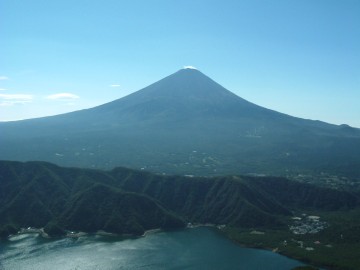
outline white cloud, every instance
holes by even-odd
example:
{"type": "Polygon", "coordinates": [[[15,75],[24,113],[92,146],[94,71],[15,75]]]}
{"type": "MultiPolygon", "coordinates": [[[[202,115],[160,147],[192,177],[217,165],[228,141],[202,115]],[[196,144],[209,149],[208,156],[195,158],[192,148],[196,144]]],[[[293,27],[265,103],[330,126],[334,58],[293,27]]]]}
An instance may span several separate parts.
{"type": "Polygon", "coordinates": [[[0,106],[11,106],[15,104],[23,104],[28,103],[32,101],[33,97],[32,95],[24,94],[0,94],[0,106]]]}
{"type": "Polygon", "coordinates": [[[32,95],[24,94],[0,94],[0,99],[7,100],[26,100],[24,101],[32,100],[32,95]]]}
{"type": "Polygon", "coordinates": [[[46,97],[46,99],[52,100],[69,101],[74,100],[80,98],[80,97],[74,94],[70,93],[56,93],[58,94],[53,94],[46,97]]]}
{"type": "Polygon", "coordinates": [[[0,76],[0,80],[7,80],[10,79],[6,76],[0,76]]]}
{"type": "Polygon", "coordinates": [[[120,85],[118,84],[112,84],[108,86],[112,87],[120,87],[120,85]]]}
{"type": "Polygon", "coordinates": [[[2,88],[0,88],[0,91],[6,91],[8,89],[2,88]]]}
{"type": "Polygon", "coordinates": [[[183,69],[195,69],[196,71],[197,68],[193,66],[184,66],[183,69]]]}

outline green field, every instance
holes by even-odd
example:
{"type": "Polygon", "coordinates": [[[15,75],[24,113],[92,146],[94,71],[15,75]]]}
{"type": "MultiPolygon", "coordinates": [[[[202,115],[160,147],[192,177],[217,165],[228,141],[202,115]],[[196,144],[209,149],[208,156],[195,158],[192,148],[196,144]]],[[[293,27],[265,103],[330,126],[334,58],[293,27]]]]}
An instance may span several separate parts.
{"type": "MultiPolygon", "coordinates": [[[[243,245],[258,248],[266,248],[287,256],[297,259],[309,264],[330,269],[353,270],[360,269],[360,226],[358,222],[360,219],[360,209],[343,212],[325,212],[307,213],[320,216],[329,226],[318,233],[296,234],[292,233],[289,229],[273,230],[255,230],[230,227],[223,228],[223,231],[228,237],[243,245]]],[[[289,225],[294,221],[289,220],[289,225]]]]}

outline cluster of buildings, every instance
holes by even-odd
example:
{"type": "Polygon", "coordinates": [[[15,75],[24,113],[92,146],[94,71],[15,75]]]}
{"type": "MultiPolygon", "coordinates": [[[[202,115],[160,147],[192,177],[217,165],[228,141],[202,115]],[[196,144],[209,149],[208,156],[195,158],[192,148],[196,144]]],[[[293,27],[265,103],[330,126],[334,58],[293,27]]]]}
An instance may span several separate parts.
{"type": "Polygon", "coordinates": [[[351,189],[352,190],[357,189],[355,190],[360,190],[360,181],[357,181],[353,179],[348,178],[344,176],[340,176],[328,174],[322,172],[322,173],[315,175],[297,174],[299,175],[288,175],[287,177],[302,183],[306,183],[318,185],[334,189],[341,190],[347,190],[351,189]]]}
{"type": "Polygon", "coordinates": [[[328,227],[328,224],[324,221],[320,221],[320,217],[318,216],[307,216],[307,215],[303,213],[301,217],[293,217],[294,224],[289,227],[289,228],[292,233],[297,234],[314,234],[319,232],[328,227]]]}

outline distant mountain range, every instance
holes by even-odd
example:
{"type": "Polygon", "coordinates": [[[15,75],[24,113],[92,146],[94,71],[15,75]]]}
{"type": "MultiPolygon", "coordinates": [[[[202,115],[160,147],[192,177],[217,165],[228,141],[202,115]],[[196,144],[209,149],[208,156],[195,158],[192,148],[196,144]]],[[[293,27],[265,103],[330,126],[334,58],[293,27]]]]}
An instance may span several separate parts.
{"type": "Polygon", "coordinates": [[[183,69],[145,88],[118,100],[93,108],[55,116],[11,122],[0,123],[0,159],[7,160],[28,161],[33,160],[53,162],[60,165],[107,169],[121,166],[161,173],[187,175],[204,175],[247,174],[251,173],[276,175],[317,174],[321,172],[356,178],[360,177],[360,130],[346,125],[338,126],[322,122],[297,118],[258,106],[235,95],[197,70],[191,69],[183,69]]]}
{"type": "Polygon", "coordinates": [[[284,220],[291,215],[293,210],[315,209],[319,211],[324,210],[350,210],[358,206],[360,202],[359,194],[322,188],[311,185],[299,183],[282,178],[266,177],[240,177],[236,176],[209,178],[202,177],[164,176],[122,168],[118,168],[108,171],[59,167],[45,162],[22,162],[0,161],[0,237],[15,233],[22,227],[45,227],[45,231],[52,235],[62,235],[66,230],[92,232],[102,230],[115,233],[141,235],[146,230],[157,228],[170,229],[185,227],[186,222],[223,224],[246,228],[286,228],[284,220]]]}

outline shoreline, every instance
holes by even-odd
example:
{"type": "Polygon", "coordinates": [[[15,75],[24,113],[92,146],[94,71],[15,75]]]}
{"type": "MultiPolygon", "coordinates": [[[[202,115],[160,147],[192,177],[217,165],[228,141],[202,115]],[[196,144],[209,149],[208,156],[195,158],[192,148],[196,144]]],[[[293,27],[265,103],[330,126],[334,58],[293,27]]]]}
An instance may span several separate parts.
{"type": "Polygon", "coordinates": [[[11,239],[11,238],[19,235],[30,234],[37,234],[41,237],[46,239],[67,238],[77,238],[81,237],[94,235],[95,236],[116,237],[130,238],[137,237],[145,237],[148,235],[164,231],[160,228],[156,228],[147,230],[141,235],[129,234],[121,234],[109,232],[102,230],[97,231],[94,233],[89,233],[81,231],[69,231],[65,234],[61,236],[51,236],[44,231],[44,228],[41,228],[29,227],[27,228],[21,228],[16,234],[12,234],[7,236],[7,239],[11,239]]]}
{"type": "Polygon", "coordinates": [[[254,245],[243,243],[230,236],[224,231],[220,229],[219,231],[227,238],[233,242],[237,245],[244,248],[250,248],[255,249],[264,250],[279,254],[279,255],[292,259],[296,260],[304,264],[304,266],[310,266],[320,270],[337,270],[341,269],[335,266],[333,267],[330,267],[327,265],[322,264],[311,261],[310,259],[304,258],[297,256],[293,256],[279,249],[279,247],[275,247],[275,248],[267,246],[262,246],[254,245]]]}
{"type": "Polygon", "coordinates": [[[44,228],[37,228],[29,227],[27,228],[21,228],[17,233],[13,235],[9,235],[8,238],[11,238],[9,237],[19,235],[26,234],[38,234],[42,237],[48,239],[52,238],[44,231],[44,228]]]}
{"type": "Polygon", "coordinates": [[[164,231],[160,228],[156,228],[154,229],[146,230],[141,237],[146,237],[148,235],[164,231]]]}
{"type": "MultiPolygon", "coordinates": [[[[8,238],[19,235],[26,234],[38,234],[42,237],[47,239],[64,238],[75,238],[92,235],[98,236],[121,237],[127,238],[136,237],[145,237],[148,235],[164,231],[162,228],[156,228],[147,230],[146,229],[142,235],[128,234],[121,234],[109,232],[103,230],[99,230],[94,233],[90,233],[81,231],[67,231],[65,235],[59,236],[51,236],[45,232],[43,228],[27,227],[29,228],[22,228],[15,234],[9,235],[8,238]]],[[[220,231],[226,225],[218,225],[210,223],[197,223],[193,224],[189,223],[182,229],[189,229],[201,227],[207,227],[218,228],[220,231]]]]}

